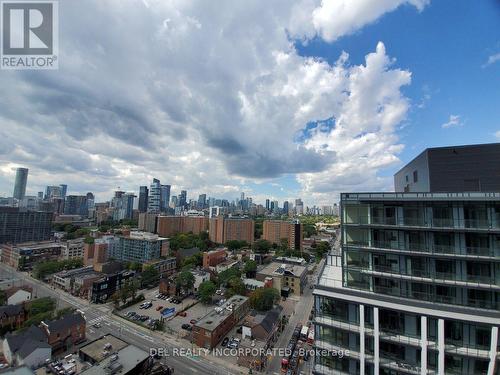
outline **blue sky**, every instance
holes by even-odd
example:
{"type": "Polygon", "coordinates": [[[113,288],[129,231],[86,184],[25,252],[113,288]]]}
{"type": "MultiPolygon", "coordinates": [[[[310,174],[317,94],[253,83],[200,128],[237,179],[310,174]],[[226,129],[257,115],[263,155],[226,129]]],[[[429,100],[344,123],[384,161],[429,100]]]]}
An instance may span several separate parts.
{"type": "Polygon", "coordinates": [[[126,2],[114,0],[104,9],[98,0],[60,3],[61,54],[59,71],[0,71],[0,84],[5,88],[0,95],[0,195],[11,195],[15,166],[30,167],[28,193],[35,193],[50,184],[68,183],[70,193],[95,192],[98,200],[108,200],[118,186],[127,191],[138,191],[138,186],[149,184],[154,176],[172,185],[174,194],[185,188],[193,199],[200,193],[234,200],[243,191],[260,203],[267,197],[281,201],[302,197],[307,204],[332,204],[342,191],[391,190],[393,173],[427,147],[500,141],[500,1],[490,0],[390,0],[383,3],[351,0],[224,1],[216,9],[211,3],[200,0],[166,2],[155,0],[126,2]],[[312,123],[332,119],[319,130],[312,123]]]}

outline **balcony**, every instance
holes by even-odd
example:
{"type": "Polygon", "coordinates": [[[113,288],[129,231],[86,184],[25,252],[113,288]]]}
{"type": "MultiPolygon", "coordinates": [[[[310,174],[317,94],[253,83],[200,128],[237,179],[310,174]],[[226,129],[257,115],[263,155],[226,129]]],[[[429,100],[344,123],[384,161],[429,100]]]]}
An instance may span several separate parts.
{"type": "Polygon", "coordinates": [[[421,366],[419,363],[415,364],[406,363],[405,360],[391,353],[380,351],[380,366],[402,372],[406,373],[411,374],[419,375],[421,370],[421,366]]]}

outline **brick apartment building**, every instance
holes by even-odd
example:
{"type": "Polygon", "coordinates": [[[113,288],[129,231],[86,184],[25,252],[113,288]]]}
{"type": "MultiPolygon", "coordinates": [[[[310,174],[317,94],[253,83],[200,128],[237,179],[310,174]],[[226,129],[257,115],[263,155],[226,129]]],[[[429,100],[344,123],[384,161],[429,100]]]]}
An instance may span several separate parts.
{"type": "Polygon", "coordinates": [[[254,243],[254,229],[255,227],[253,219],[241,218],[225,218],[221,216],[209,219],[209,237],[212,242],[223,244],[231,240],[236,240],[245,241],[249,243],[254,243]]]}
{"type": "Polygon", "coordinates": [[[302,225],[297,221],[266,220],[263,223],[263,239],[264,239],[272,243],[280,245],[282,240],[282,239],[286,239],[288,244],[288,248],[295,250],[300,250],[302,247],[303,234],[302,225]]]}
{"type": "Polygon", "coordinates": [[[209,223],[209,219],[205,217],[172,216],[159,216],[157,220],[157,232],[159,236],[166,237],[170,237],[178,233],[187,233],[191,232],[197,235],[208,230],[209,223]]]}

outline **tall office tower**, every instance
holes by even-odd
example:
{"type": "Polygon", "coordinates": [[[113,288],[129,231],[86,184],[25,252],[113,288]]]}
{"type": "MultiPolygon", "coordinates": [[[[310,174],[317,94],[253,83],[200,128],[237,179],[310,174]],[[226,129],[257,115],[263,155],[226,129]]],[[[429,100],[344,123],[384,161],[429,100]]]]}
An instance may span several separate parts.
{"type": "Polygon", "coordinates": [[[272,202],[273,204],[273,209],[272,211],[274,212],[278,212],[279,210],[279,208],[278,201],[276,200],[272,202]]]}
{"type": "Polygon", "coordinates": [[[19,208],[11,207],[0,207],[0,243],[12,243],[12,244],[25,242],[49,240],[51,237],[53,216],[52,212],[30,211],[19,211],[19,208]]]}
{"type": "Polygon", "coordinates": [[[65,199],[67,192],[67,185],[65,184],[61,184],[59,185],[61,189],[61,198],[65,199]]]}
{"type": "Polygon", "coordinates": [[[500,193],[471,192],[447,193],[341,193],[341,211],[342,253],[330,253],[315,290],[315,344],[317,348],[349,350],[349,354],[340,359],[322,355],[316,356],[314,370],[318,374],[340,373],[356,374],[497,374],[500,365],[498,331],[500,324],[500,193]]]}
{"type": "Polygon", "coordinates": [[[88,209],[87,196],[67,195],[64,206],[64,213],[70,215],[75,215],[88,216],[88,209]]]}
{"type": "Polygon", "coordinates": [[[17,168],[16,171],[15,183],[14,188],[13,197],[19,200],[23,199],[26,193],[27,180],[28,176],[28,168],[17,168]]]}
{"type": "Polygon", "coordinates": [[[272,201],[270,203],[270,211],[274,212],[275,210],[275,203],[276,202],[272,201]]]}
{"type": "Polygon", "coordinates": [[[178,197],[174,195],[173,197],[172,195],[171,201],[173,208],[177,207],[178,205],[178,197]]]}
{"type": "Polygon", "coordinates": [[[116,191],[113,199],[112,200],[111,205],[114,209],[113,214],[113,220],[117,221],[125,219],[133,219],[133,211],[134,199],[136,196],[132,193],[126,193],[122,191],[116,191]]]}
{"type": "Polygon", "coordinates": [[[93,193],[92,192],[88,192],[86,195],[87,207],[87,209],[93,209],[95,206],[95,198],[93,193]]]}
{"type": "Polygon", "coordinates": [[[240,199],[242,201],[246,200],[245,199],[245,193],[243,192],[241,192],[240,199]]]}
{"type": "Polygon", "coordinates": [[[181,207],[186,208],[187,204],[187,192],[186,190],[182,190],[180,195],[179,196],[178,205],[181,207]]]}
{"type": "Polygon", "coordinates": [[[171,185],[161,185],[161,199],[160,210],[163,212],[167,212],[169,208],[170,199],[170,195],[171,185]]]}
{"type": "Polygon", "coordinates": [[[207,199],[206,198],[206,194],[200,194],[198,200],[198,208],[202,209],[206,207],[206,203],[207,199]]]}
{"type": "Polygon", "coordinates": [[[157,213],[161,211],[161,185],[159,180],[155,178],[150,186],[148,200],[148,206],[147,208],[148,212],[155,212],[157,213]]]}
{"type": "Polygon", "coordinates": [[[266,210],[270,210],[270,200],[268,199],[266,199],[265,204],[266,210]]]}
{"type": "Polygon", "coordinates": [[[304,212],[304,208],[303,203],[301,199],[296,199],[295,202],[295,206],[296,214],[298,215],[302,215],[304,212]]]}
{"type": "Polygon", "coordinates": [[[289,212],[289,203],[288,201],[284,201],[283,206],[283,212],[286,214],[290,213],[289,212]]]}
{"type": "Polygon", "coordinates": [[[147,212],[148,204],[148,194],[149,190],[147,186],[140,186],[139,196],[138,209],[140,213],[147,212]]]}
{"type": "Polygon", "coordinates": [[[60,186],[47,186],[45,192],[45,196],[44,198],[48,200],[54,198],[62,198],[62,190],[60,186]]]}

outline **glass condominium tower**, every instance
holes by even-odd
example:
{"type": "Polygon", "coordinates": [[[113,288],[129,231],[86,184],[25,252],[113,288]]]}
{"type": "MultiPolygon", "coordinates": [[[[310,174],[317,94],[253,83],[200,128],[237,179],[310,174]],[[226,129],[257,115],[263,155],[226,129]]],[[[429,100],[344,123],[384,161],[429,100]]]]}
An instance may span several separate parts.
{"type": "Polygon", "coordinates": [[[500,324],[500,193],[474,192],[467,193],[341,193],[341,251],[329,254],[314,291],[314,307],[315,347],[318,351],[314,360],[314,374],[377,374],[390,375],[417,374],[475,374],[500,375],[500,344],[498,332],[500,324]]]}

